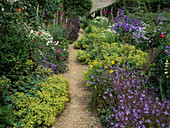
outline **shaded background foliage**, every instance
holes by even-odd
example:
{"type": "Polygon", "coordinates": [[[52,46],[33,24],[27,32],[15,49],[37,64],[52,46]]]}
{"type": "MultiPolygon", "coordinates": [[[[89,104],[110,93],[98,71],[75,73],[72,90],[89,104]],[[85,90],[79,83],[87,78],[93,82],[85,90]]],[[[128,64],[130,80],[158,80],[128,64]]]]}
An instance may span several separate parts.
{"type": "Polygon", "coordinates": [[[64,7],[65,11],[72,11],[76,12],[78,16],[83,16],[85,14],[89,13],[92,7],[92,0],[64,0],[64,7]]]}

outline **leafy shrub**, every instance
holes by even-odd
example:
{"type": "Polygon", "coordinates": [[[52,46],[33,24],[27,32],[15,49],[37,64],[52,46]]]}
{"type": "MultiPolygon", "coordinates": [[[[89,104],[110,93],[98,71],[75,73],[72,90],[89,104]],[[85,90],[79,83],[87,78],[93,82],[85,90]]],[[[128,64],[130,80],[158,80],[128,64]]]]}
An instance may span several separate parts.
{"type": "Polygon", "coordinates": [[[69,30],[70,28],[63,25],[61,26],[55,27],[51,25],[50,25],[46,27],[46,31],[49,31],[52,36],[53,36],[53,40],[56,41],[57,41],[58,36],[59,37],[62,37],[66,39],[70,38],[69,37],[69,30]]]}
{"type": "Polygon", "coordinates": [[[153,51],[152,50],[153,54],[151,54],[153,59],[152,59],[149,61],[156,64],[151,67],[147,69],[147,67],[145,68],[146,74],[148,74],[150,76],[149,81],[149,87],[154,87],[158,89],[156,93],[160,98],[164,99],[165,96],[168,99],[170,99],[170,90],[169,86],[170,82],[169,74],[170,66],[168,62],[169,58],[168,52],[166,54],[166,51],[168,51],[168,47],[167,45],[166,47],[163,45],[161,46],[157,49],[153,51]]]}
{"type": "Polygon", "coordinates": [[[0,106],[0,123],[1,121],[0,127],[4,127],[11,126],[14,124],[14,119],[12,105],[11,103],[12,99],[11,95],[11,91],[9,91],[11,87],[10,84],[11,86],[11,80],[5,77],[5,76],[1,76],[3,77],[0,77],[0,96],[1,94],[0,101],[1,101],[0,106]]]}
{"type": "Polygon", "coordinates": [[[132,66],[139,67],[139,68],[143,68],[144,64],[148,63],[149,57],[146,52],[142,52],[142,51],[137,49],[133,46],[131,46],[127,44],[122,44],[114,43],[110,44],[106,43],[102,43],[101,45],[95,44],[94,43],[92,47],[88,47],[85,52],[79,51],[76,57],[76,59],[80,62],[84,64],[88,64],[92,61],[93,61],[98,58],[105,61],[104,63],[111,63],[113,60],[118,62],[118,64],[127,63],[132,66]]]}
{"type": "Polygon", "coordinates": [[[60,76],[54,76],[52,77],[47,78],[49,79],[44,80],[33,86],[31,90],[27,93],[25,94],[22,92],[16,92],[13,96],[14,111],[14,114],[16,118],[15,127],[46,127],[52,125],[55,121],[55,117],[63,111],[65,103],[69,100],[68,97],[69,93],[68,90],[69,84],[68,80],[65,79],[60,76]]]}
{"type": "Polygon", "coordinates": [[[85,32],[83,36],[80,40],[76,40],[74,43],[74,48],[81,49],[85,49],[90,45],[91,45],[96,42],[103,42],[112,43],[116,41],[117,41],[119,36],[111,29],[107,29],[105,30],[104,28],[100,28],[100,26],[97,30],[97,27],[90,25],[85,29],[85,32]]]}
{"type": "Polygon", "coordinates": [[[41,9],[44,10],[45,13],[44,18],[45,19],[51,20],[54,16],[54,13],[58,11],[59,13],[59,10],[63,8],[62,1],[64,0],[49,0],[51,1],[43,0],[37,0],[39,4],[41,9]]]}
{"type": "Polygon", "coordinates": [[[96,18],[92,20],[91,24],[95,26],[100,27],[109,28],[107,27],[111,24],[110,23],[108,19],[108,18],[101,16],[97,16],[96,18]]]}
{"type": "Polygon", "coordinates": [[[72,10],[78,14],[76,15],[82,16],[87,13],[90,12],[90,11],[92,7],[92,1],[90,0],[76,0],[72,1],[68,0],[64,0],[64,9],[65,11],[70,10],[72,10]]]}
{"type": "Polygon", "coordinates": [[[158,8],[162,9],[165,8],[170,8],[170,1],[166,0],[151,0],[150,3],[151,8],[153,12],[156,12],[160,9],[158,8]]]}
{"type": "Polygon", "coordinates": [[[17,8],[24,8],[24,11],[28,14],[26,18],[29,22],[35,21],[37,13],[36,10],[40,11],[39,12],[38,15],[40,19],[41,17],[40,21],[42,23],[45,18],[48,22],[49,21],[54,17],[54,13],[60,10],[62,5],[62,0],[53,0],[49,1],[45,0],[40,0],[30,1],[20,0],[13,3],[13,5],[17,8]],[[44,10],[44,15],[42,15],[42,14],[44,10]]]}
{"type": "Polygon", "coordinates": [[[88,26],[90,23],[90,19],[87,19],[87,18],[83,16],[81,19],[81,28],[84,29],[87,27],[88,27],[88,26]]]}
{"type": "Polygon", "coordinates": [[[84,74],[87,83],[86,85],[90,87],[92,94],[92,99],[90,103],[92,110],[96,110],[101,119],[101,120],[105,127],[162,127],[167,127],[169,122],[170,121],[168,117],[170,112],[169,108],[170,102],[166,99],[158,100],[160,99],[151,93],[154,92],[154,88],[150,89],[145,88],[146,83],[148,78],[145,78],[142,74],[140,70],[136,70],[133,68],[129,68],[125,65],[116,66],[117,63],[113,61],[111,66],[107,66],[107,63],[105,63],[105,66],[99,67],[97,62],[93,63],[90,67],[91,67],[88,72],[84,74]]]}
{"type": "Polygon", "coordinates": [[[0,49],[0,58],[1,63],[0,68],[1,71],[0,76],[5,75],[9,78],[10,78],[12,82],[18,79],[19,78],[15,76],[26,75],[28,75],[37,66],[35,62],[34,68],[31,69],[31,71],[25,70],[26,66],[27,67],[26,61],[27,63],[27,59],[30,59],[36,62],[36,59],[34,51],[34,44],[32,43],[32,39],[28,36],[31,28],[26,22],[26,17],[25,19],[26,13],[24,9],[25,8],[19,8],[15,7],[14,3],[12,4],[6,1],[3,1],[2,6],[4,9],[1,13],[0,22],[1,26],[0,35],[2,37],[0,41],[1,48],[0,49]]]}

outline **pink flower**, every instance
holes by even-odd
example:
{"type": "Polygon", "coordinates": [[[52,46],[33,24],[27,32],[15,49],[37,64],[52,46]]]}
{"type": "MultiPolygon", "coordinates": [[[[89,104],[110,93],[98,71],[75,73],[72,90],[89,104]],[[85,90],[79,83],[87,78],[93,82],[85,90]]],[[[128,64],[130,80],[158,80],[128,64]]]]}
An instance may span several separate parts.
{"type": "Polygon", "coordinates": [[[39,48],[43,49],[43,47],[41,47],[39,48]]]}
{"type": "Polygon", "coordinates": [[[58,13],[59,17],[61,15],[61,11],[59,11],[58,13]]]}
{"type": "Polygon", "coordinates": [[[34,42],[34,38],[33,36],[32,42],[34,42]]]}
{"type": "Polygon", "coordinates": [[[61,22],[61,19],[59,19],[59,22],[61,22]]]}
{"type": "Polygon", "coordinates": [[[111,14],[113,14],[113,10],[111,8],[111,14]]]}
{"type": "Polygon", "coordinates": [[[60,53],[60,51],[58,50],[56,50],[56,53],[60,53]]]}
{"type": "Polygon", "coordinates": [[[100,10],[100,16],[102,14],[102,10],[100,10]]]}
{"type": "Polygon", "coordinates": [[[62,10],[63,8],[63,2],[61,8],[62,10]]]}
{"type": "Polygon", "coordinates": [[[114,22],[112,17],[111,23],[113,24],[114,22]]]}
{"type": "Polygon", "coordinates": [[[43,11],[42,16],[43,18],[45,13],[43,9],[43,11]]]}
{"type": "Polygon", "coordinates": [[[117,17],[119,17],[119,12],[117,12],[117,17]]]}
{"type": "Polygon", "coordinates": [[[62,22],[61,25],[63,25],[62,22]]]}

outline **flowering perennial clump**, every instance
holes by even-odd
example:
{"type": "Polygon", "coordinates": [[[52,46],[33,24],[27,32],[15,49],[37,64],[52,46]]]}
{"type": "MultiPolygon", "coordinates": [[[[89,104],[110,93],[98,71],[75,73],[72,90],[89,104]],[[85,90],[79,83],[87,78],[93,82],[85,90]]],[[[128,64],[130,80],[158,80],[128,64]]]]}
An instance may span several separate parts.
{"type": "Polygon", "coordinates": [[[117,33],[124,32],[136,32],[138,29],[138,27],[141,27],[141,20],[137,20],[132,17],[132,19],[130,19],[127,15],[126,17],[123,13],[123,11],[124,10],[120,9],[119,10],[118,14],[119,13],[118,17],[115,18],[115,26],[113,26],[113,28],[116,32],[117,30],[117,33]]]}
{"type": "Polygon", "coordinates": [[[99,99],[91,102],[97,109],[100,113],[101,117],[105,122],[105,126],[110,127],[115,127],[113,128],[120,127],[122,128],[127,127],[160,127],[164,128],[167,127],[170,120],[169,116],[170,112],[170,102],[166,98],[161,100],[152,93],[154,90],[153,88],[149,89],[145,88],[148,78],[149,77],[145,78],[141,75],[140,71],[136,71],[135,69],[127,69],[123,64],[123,67],[111,67],[111,66],[106,69],[104,66],[99,70],[94,69],[93,71],[89,72],[89,74],[93,73],[90,77],[87,72],[87,82],[91,89],[92,93],[92,99],[99,99]],[[100,96],[98,98],[94,96],[100,96]]]}

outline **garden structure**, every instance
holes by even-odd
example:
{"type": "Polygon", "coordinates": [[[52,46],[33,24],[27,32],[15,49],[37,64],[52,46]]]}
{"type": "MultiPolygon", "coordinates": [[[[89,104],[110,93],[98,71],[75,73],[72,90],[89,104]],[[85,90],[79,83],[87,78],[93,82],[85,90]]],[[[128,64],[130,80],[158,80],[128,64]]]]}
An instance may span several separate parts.
{"type": "Polygon", "coordinates": [[[170,36],[169,32],[170,27],[169,22],[170,15],[167,11],[170,4],[169,0],[153,0],[149,1],[145,0],[107,0],[107,2],[103,0],[96,1],[86,0],[52,0],[48,1],[44,0],[37,0],[33,1],[27,0],[21,0],[9,1],[3,0],[0,4],[0,34],[1,38],[0,43],[0,92],[1,96],[0,111],[0,128],[101,128],[170,128],[170,75],[170,36]],[[100,3],[104,3],[101,7],[100,3]],[[101,8],[96,7],[97,4],[101,8]]]}

